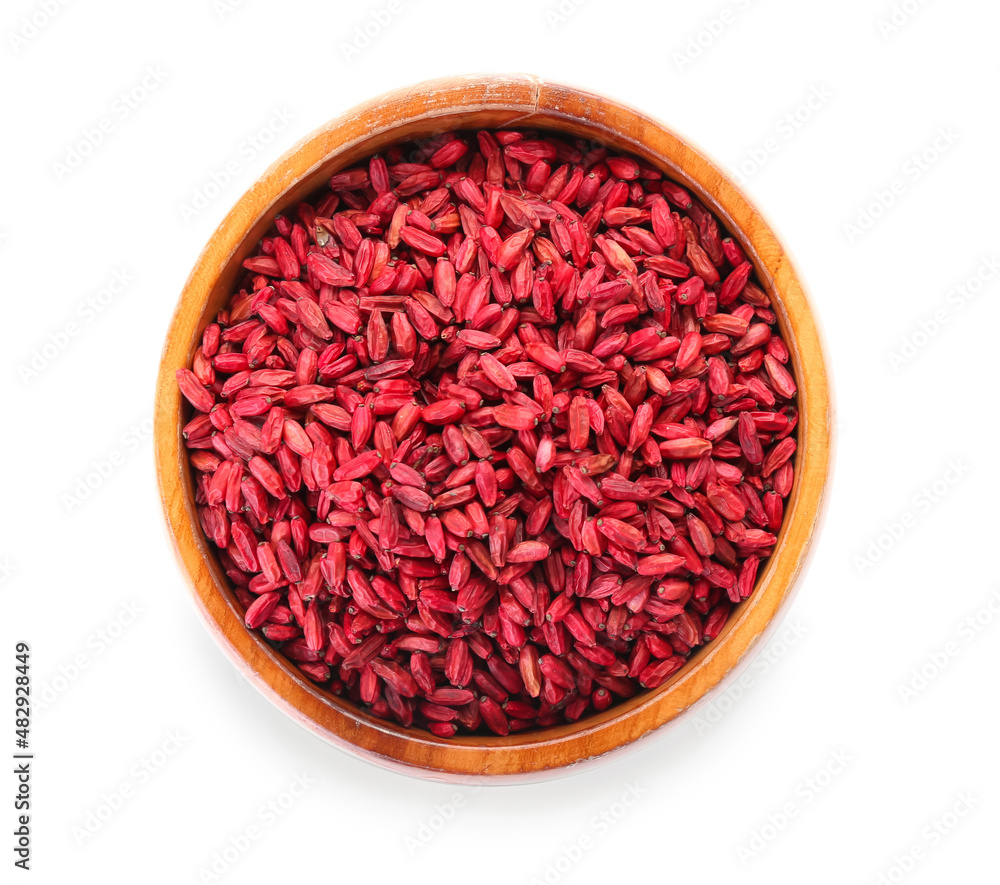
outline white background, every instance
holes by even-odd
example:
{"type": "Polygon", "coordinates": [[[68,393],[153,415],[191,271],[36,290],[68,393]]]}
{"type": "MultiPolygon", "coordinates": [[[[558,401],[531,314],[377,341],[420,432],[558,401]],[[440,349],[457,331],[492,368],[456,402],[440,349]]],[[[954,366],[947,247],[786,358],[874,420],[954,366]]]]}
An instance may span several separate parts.
{"type": "MultiPolygon", "coordinates": [[[[356,34],[386,3],[71,0],[47,0],[8,0],[0,13],[0,245],[3,492],[0,513],[0,696],[14,697],[14,642],[30,642],[34,683],[31,874],[12,869],[13,799],[0,799],[3,881],[70,882],[504,882],[721,881],[842,883],[984,881],[993,865],[1000,784],[996,725],[1000,584],[997,575],[997,299],[996,262],[998,6],[984,2],[713,0],[677,3],[403,0],[368,46],[356,34]],[[830,506],[812,566],[770,647],[739,686],[638,752],[595,770],[539,785],[479,789],[432,784],[373,768],[319,742],[256,695],[215,647],[195,613],[162,527],[149,430],[158,358],[174,303],[196,256],[230,206],[283,151],[323,122],[381,91],[435,76],[481,71],[525,71],[603,92],[658,116],[738,174],[799,264],[826,336],[838,404],[839,439],[830,506]],[[185,212],[231,160],[239,169],[220,193],[185,212]],[[78,484],[115,454],[115,464],[84,501],[77,498],[78,484]],[[111,128],[91,150],[84,135],[105,117],[111,128]],[[116,272],[130,281],[89,308],[116,272]],[[261,834],[241,854],[232,847],[253,823],[261,834]],[[284,793],[298,775],[308,786],[294,802],[284,793]],[[44,357],[72,321],[78,334],[44,357]],[[119,96],[147,91],[130,109],[119,96]]],[[[14,705],[0,719],[0,754],[13,754],[14,705]]],[[[6,774],[0,795],[11,798],[16,781],[6,774]]]]}

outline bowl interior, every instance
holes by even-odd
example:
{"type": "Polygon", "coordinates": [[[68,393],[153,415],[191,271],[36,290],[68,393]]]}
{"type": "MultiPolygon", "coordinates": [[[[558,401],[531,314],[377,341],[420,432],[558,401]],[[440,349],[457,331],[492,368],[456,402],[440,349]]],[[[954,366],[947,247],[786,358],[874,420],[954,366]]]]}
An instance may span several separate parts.
{"type": "Polygon", "coordinates": [[[830,421],[826,371],[811,311],[792,266],[761,216],[713,163],[662,125],[633,110],[603,98],[531,78],[470,78],[426,84],[382,97],[319,129],[275,163],[238,203],[204,250],[183,292],[167,341],[157,391],[156,428],[158,471],[168,527],[207,625],[226,653],[273,702],[328,741],[389,766],[430,777],[471,780],[530,777],[595,758],[642,737],[679,715],[724,680],[758,641],[792,589],[803,566],[820,513],[828,465],[830,421]],[[509,127],[539,129],[591,139],[643,158],[695,193],[744,248],[773,304],[799,386],[796,477],[774,552],[762,570],[753,596],[736,606],[718,637],[692,654],[685,666],[661,686],[574,723],[504,737],[463,735],[445,739],[378,719],[307,680],[288,659],[243,626],[241,608],[214,553],[202,535],[195,508],[193,478],[179,431],[190,415],[173,382],[176,368],[189,366],[204,329],[227,302],[244,271],[241,264],[272,225],[274,216],[292,207],[323,186],[331,174],[390,146],[448,131],[509,127]]]}

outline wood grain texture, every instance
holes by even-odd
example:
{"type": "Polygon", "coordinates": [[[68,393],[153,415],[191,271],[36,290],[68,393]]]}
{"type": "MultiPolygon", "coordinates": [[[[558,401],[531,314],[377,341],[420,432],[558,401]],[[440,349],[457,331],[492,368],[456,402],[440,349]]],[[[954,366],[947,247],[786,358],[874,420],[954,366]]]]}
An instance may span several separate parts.
{"type": "Polygon", "coordinates": [[[230,659],[270,701],[321,738],[367,760],[414,775],[441,780],[491,783],[559,776],[593,764],[613,752],[635,747],[736,676],[765,638],[802,575],[821,517],[831,455],[832,416],[827,371],[815,320],[795,269],[760,213],[709,158],[659,122],[615,101],[531,76],[466,76],[428,82],[378,97],[318,129],[287,152],[243,196],[210,239],[183,290],[164,347],[155,403],[155,438],[158,478],[168,530],[194,599],[210,632],[230,659]],[[744,247],[775,306],[798,383],[800,415],[796,478],[778,543],[752,597],[735,608],[722,633],[664,685],[577,723],[506,737],[458,737],[446,740],[379,720],[314,685],[259,637],[247,631],[225,575],[200,530],[194,505],[193,482],[180,431],[189,414],[173,380],[177,368],[189,366],[203,330],[229,298],[246,258],[278,213],[313,193],[334,172],[397,142],[448,130],[507,126],[534,127],[582,135],[639,155],[696,193],[744,247]]]}

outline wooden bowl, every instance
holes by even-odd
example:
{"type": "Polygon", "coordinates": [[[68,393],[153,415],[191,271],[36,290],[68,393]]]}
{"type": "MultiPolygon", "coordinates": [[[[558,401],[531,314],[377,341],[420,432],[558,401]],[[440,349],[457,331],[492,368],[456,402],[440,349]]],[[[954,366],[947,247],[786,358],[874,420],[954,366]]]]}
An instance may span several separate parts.
{"type": "Polygon", "coordinates": [[[821,514],[830,457],[831,417],[827,372],[813,315],[796,273],[773,232],[741,192],[711,160],[656,120],[607,98],[526,76],[476,76],[428,82],[376,98],[315,131],[278,160],[237,203],[207,244],[183,290],[167,336],[157,388],[155,436],[159,484],[169,532],[203,618],[222,649],[251,682],[278,707],[324,740],[370,761],[414,775],[441,780],[494,783],[503,780],[533,780],[574,771],[642,739],[691,708],[747,663],[801,576],[821,514]],[[409,730],[376,718],[311,683],[292,664],[244,626],[240,609],[217,559],[202,535],[195,509],[192,476],[180,433],[188,411],[175,385],[175,369],[189,366],[205,327],[227,301],[242,270],[241,264],[272,224],[274,216],[320,188],[331,174],[392,144],[448,130],[525,126],[558,131],[597,140],[645,159],[693,191],[741,243],[774,304],[798,382],[800,418],[795,482],[775,551],[760,576],[755,594],[735,608],[721,635],[692,655],[690,661],[665,684],[578,722],[505,737],[480,736],[439,739],[422,730],[409,730]]]}

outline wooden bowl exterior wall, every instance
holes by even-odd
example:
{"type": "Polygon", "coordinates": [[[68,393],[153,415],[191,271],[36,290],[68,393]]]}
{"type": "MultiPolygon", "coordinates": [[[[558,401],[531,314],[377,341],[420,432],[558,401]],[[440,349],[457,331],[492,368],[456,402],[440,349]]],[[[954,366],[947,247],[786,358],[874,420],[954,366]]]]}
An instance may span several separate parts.
{"type": "Polygon", "coordinates": [[[470,782],[533,780],[565,774],[652,734],[739,672],[801,577],[821,515],[830,459],[832,422],[827,372],[814,317],[794,268],[766,222],[725,174],[698,150],[655,120],[606,98],[529,76],[468,76],[433,81],[378,97],[318,129],[282,156],[238,202],[208,242],[183,290],[167,336],[156,393],[155,440],[158,478],[169,534],[205,623],[225,653],[253,684],[284,712],[325,740],[370,761],[425,778],[470,782]],[[799,388],[796,477],[774,553],[762,571],[754,595],[735,608],[723,631],[664,685],[575,723],[505,737],[461,736],[443,740],[421,730],[408,730],[370,715],[315,685],[243,623],[240,607],[212,550],[202,535],[195,508],[192,473],[180,433],[189,410],[175,386],[175,369],[189,366],[204,329],[226,302],[243,270],[241,266],[278,214],[322,187],[331,174],[395,143],[454,129],[515,127],[555,130],[593,139],[646,159],[697,195],[744,248],[775,307],[799,388]]]}

